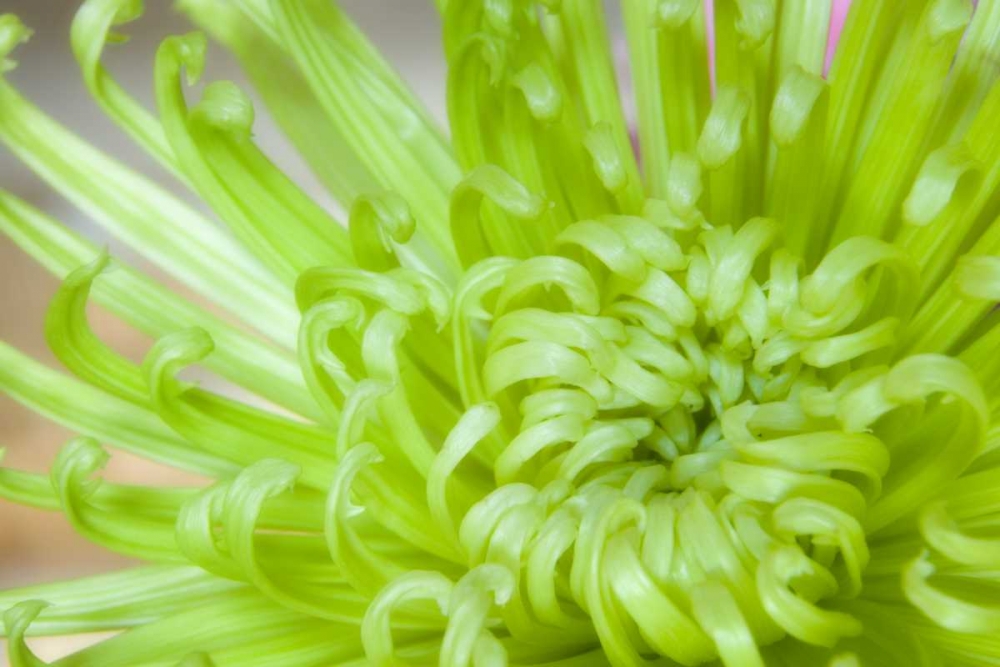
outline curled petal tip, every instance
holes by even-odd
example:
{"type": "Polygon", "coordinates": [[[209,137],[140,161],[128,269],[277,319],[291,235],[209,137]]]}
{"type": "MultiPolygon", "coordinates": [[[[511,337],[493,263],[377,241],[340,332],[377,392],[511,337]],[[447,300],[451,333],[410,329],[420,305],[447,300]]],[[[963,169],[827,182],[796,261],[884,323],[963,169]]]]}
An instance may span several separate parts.
{"type": "Polygon", "coordinates": [[[2,14],[0,18],[0,74],[15,68],[16,62],[8,58],[19,44],[27,42],[33,31],[24,25],[15,14],[2,14]]]}
{"type": "Polygon", "coordinates": [[[203,120],[211,126],[241,136],[250,136],[256,113],[252,101],[236,84],[230,81],[215,81],[205,87],[201,101],[192,109],[191,114],[203,120]]]}

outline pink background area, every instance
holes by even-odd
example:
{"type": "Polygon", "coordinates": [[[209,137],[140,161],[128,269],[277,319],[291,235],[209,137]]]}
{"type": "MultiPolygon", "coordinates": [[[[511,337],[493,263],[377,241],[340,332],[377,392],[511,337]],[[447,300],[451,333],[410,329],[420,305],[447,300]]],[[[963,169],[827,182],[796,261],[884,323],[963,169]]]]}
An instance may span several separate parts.
{"type": "Polygon", "coordinates": [[[828,42],[827,47],[826,63],[827,69],[831,61],[833,52],[839,37],[851,0],[833,0],[833,8],[828,42]]]}

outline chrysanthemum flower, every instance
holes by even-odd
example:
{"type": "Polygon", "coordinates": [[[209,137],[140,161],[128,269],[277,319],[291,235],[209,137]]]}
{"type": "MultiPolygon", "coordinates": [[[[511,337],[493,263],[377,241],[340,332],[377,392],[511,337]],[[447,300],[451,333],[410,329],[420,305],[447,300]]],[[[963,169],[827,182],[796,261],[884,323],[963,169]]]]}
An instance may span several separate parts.
{"type": "MultiPolygon", "coordinates": [[[[826,0],[715,0],[712,72],[701,0],[626,0],[622,3],[638,119],[637,148],[623,117],[602,6],[597,0],[439,0],[448,65],[449,140],[348,18],[327,0],[181,0],[192,21],[236,55],[278,123],[348,213],[344,226],[280,171],[252,141],[253,107],[235,83],[211,82],[198,102],[184,94],[203,67],[207,36],[197,32],[164,40],[155,61],[156,111],[145,110],[113,80],[100,61],[115,26],[140,14],[137,0],[87,0],[74,21],[71,40],[87,84],[106,113],[212,210],[223,228],[52,120],[0,81],[0,140],[35,172],[103,227],[215,306],[193,305],[9,193],[0,193],[0,229],[64,281],[46,317],[47,342],[76,379],[48,369],[8,346],[0,347],[0,385],[8,395],[82,434],[63,449],[48,477],[10,469],[0,471],[0,496],[62,513],[92,541],[149,563],[130,571],[6,592],[0,601],[13,666],[38,665],[25,636],[123,629],[123,633],[53,664],[103,667],[149,665],[799,665],[985,665],[1000,663],[1000,165],[1000,1],[856,0],[828,76],[822,74],[830,7],[826,0]],[[147,488],[100,481],[107,445],[215,479],[203,488],[147,488]],[[85,306],[91,297],[157,340],[139,366],[110,349],[88,327],[85,306]],[[272,407],[221,396],[177,378],[190,365],[203,365],[272,407]]],[[[0,54],[8,54],[29,32],[11,15],[0,17],[0,54]]]]}

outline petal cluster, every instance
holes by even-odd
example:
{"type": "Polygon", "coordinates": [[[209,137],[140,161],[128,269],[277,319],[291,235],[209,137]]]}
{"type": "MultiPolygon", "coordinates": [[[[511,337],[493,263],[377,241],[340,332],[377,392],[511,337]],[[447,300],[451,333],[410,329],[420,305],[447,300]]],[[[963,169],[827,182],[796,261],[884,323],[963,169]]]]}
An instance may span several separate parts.
{"type": "MultiPolygon", "coordinates": [[[[987,665],[1000,660],[1000,89],[1000,3],[996,0],[854,0],[831,70],[823,71],[831,4],[823,0],[714,0],[626,0],[621,5],[637,119],[626,120],[604,6],[596,0],[438,0],[448,72],[448,136],[342,10],[325,0],[180,0],[177,5],[201,31],[164,38],[154,64],[155,110],[139,105],[101,64],[117,26],[142,15],[140,0],[85,0],[74,20],[70,39],[87,86],[104,112],[211,211],[206,214],[70,132],[0,78],[0,142],[103,229],[203,299],[195,304],[13,195],[0,190],[0,230],[63,280],[45,318],[46,339],[68,376],[0,342],[0,390],[77,433],[46,474],[0,468],[0,497],[64,514],[87,539],[148,563],[128,571],[0,593],[11,665],[39,666],[25,637],[108,630],[121,632],[54,665],[440,665],[444,667],[519,665],[987,665]],[[209,37],[233,52],[268,111],[345,212],[342,221],[286,176],[253,141],[254,104],[232,81],[200,83],[209,37]],[[115,448],[204,476],[201,487],[128,486],[101,479],[115,448]],[[139,364],[111,349],[87,323],[92,300],[156,339],[139,364]],[[237,388],[222,394],[185,380],[191,366],[204,366],[237,388]]],[[[0,15],[0,73],[29,32],[14,16],[0,15]]]]}

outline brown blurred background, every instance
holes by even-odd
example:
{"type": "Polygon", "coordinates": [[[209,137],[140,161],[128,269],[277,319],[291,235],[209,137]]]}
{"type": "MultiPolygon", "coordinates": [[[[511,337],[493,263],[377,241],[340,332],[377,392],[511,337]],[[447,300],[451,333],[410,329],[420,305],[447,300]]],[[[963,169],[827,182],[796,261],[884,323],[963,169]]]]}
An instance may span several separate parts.
{"type": "MultiPolygon", "coordinates": [[[[0,13],[14,12],[35,31],[31,40],[14,53],[19,67],[7,76],[29,98],[67,126],[96,145],[166,184],[170,180],[100,113],[84,87],[69,46],[69,28],[80,0],[0,0],[0,13]]],[[[0,499],[0,589],[90,574],[128,565],[129,561],[92,545],[77,535],[61,515],[24,508],[0,499]]],[[[353,15],[437,117],[444,119],[444,67],[439,47],[440,26],[431,0],[341,0],[340,4],[353,15]]],[[[0,338],[50,365],[59,366],[45,346],[43,335],[44,312],[59,282],[19,250],[8,238],[0,236],[0,338]]],[[[137,98],[152,106],[152,64],[156,46],[162,37],[192,29],[173,9],[169,0],[147,0],[146,16],[123,29],[133,39],[126,45],[109,47],[105,61],[116,79],[137,98]]],[[[47,470],[60,446],[75,435],[29,412],[0,392],[0,443],[7,451],[2,465],[36,471],[47,470]]],[[[0,186],[104,243],[98,229],[28,171],[0,143],[0,186]]],[[[111,479],[159,484],[199,482],[117,451],[105,476],[111,479]]],[[[137,360],[143,357],[150,341],[96,307],[91,311],[95,329],[117,350],[137,360]]],[[[298,181],[315,190],[314,182],[258,106],[257,139],[264,149],[298,181]]],[[[243,81],[235,64],[220,47],[211,47],[205,81],[223,78],[243,81]]],[[[43,659],[51,659],[94,639],[34,639],[30,643],[43,659]]],[[[111,243],[112,253],[122,251],[111,243]]]]}

